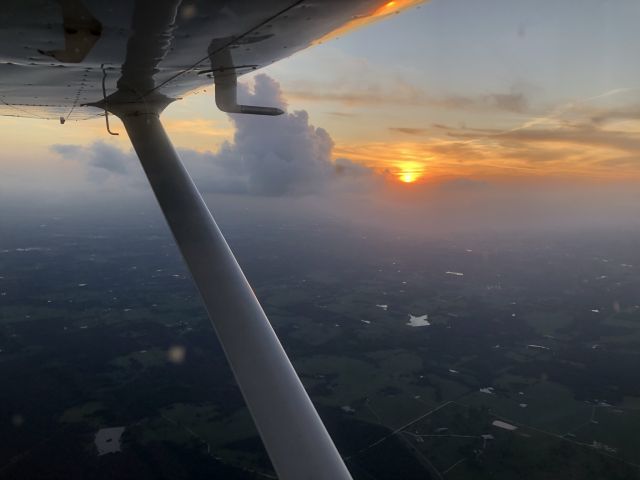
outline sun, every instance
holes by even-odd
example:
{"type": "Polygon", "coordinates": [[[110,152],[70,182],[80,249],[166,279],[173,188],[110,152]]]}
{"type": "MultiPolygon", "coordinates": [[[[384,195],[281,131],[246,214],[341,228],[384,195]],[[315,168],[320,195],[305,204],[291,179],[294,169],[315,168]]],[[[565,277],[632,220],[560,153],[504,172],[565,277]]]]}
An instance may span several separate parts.
{"type": "Polygon", "coordinates": [[[399,175],[399,177],[400,181],[404,183],[412,183],[416,181],[418,177],[418,175],[414,172],[404,172],[399,175]]]}
{"type": "Polygon", "coordinates": [[[425,165],[421,162],[413,160],[403,160],[396,163],[392,171],[396,181],[405,184],[412,184],[420,181],[425,173],[425,165]]]}
{"type": "Polygon", "coordinates": [[[396,175],[399,181],[403,183],[409,184],[417,182],[423,175],[423,171],[422,167],[413,163],[409,163],[402,165],[396,175]]]}

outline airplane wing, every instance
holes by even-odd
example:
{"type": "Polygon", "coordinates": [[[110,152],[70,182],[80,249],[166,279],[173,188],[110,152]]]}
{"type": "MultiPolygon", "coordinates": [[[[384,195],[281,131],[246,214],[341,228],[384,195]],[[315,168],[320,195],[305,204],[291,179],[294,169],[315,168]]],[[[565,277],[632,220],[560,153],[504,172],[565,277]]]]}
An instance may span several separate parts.
{"type": "Polygon", "coordinates": [[[103,98],[102,84],[104,76],[107,95],[115,91],[124,66],[141,82],[135,86],[143,96],[153,89],[175,98],[211,85],[216,74],[230,72],[240,75],[263,67],[332,36],[395,13],[422,0],[317,0],[313,1],[271,0],[184,1],[148,0],[7,0],[3,5],[0,25],[0,115],[53,119],[78,120],[99,116],[101,112],[81,107],[103,98]],[[174,12],[172,27],[160,38],[149,35],[154,23],[168,8],[174,12]],[[139,42],[136,51],[127,48],[130,40],[144,38],[146,34],[148,42],[139,42]]]}
{"type": "Polygon", "coordinates": [[[160,114],[175,98],[215,82],[216,105],[225,112],[277,115],[284,112],[272,107],[239,105],[236,100],[237,77],[290,55],[313,44],[418,2],[369,0],[183,0],[9,0],[4,3],[0,20],[0,114],[75,121],[103,114],[112,113],[121,118],[177,244],[197,286],[222,347],[278,476],[285,480],[330,480],[351,479],[350,475],[224,237],[181,162],[160,122],[160,114]]]}

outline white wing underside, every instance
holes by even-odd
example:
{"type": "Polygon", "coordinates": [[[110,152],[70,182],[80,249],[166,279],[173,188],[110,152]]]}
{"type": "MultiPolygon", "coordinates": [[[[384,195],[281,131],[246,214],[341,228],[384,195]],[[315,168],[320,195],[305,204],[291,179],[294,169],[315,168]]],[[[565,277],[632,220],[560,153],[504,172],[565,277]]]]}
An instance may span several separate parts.
{"type": "Polygon", "coordinates": [[[49,119],[82,120],[102,115],[100,111],[83,105],[101,100],[103,96],[102,82],[104,76],[106,95],[114,92],[125,67],[142,79],[134,86],[142,97],[154,89],[170,97],[180,97],[213,84],[213,68],[232,70],[241,75],[277,61],[307,47],[351,23],[356,25],[373,18],[381,18],[398,10],[380,11],[387,5],[379,0],[325,0],[319,1],[265,0],[204,0],[179,2],[175,0],[84,0],[10,0],[4,5],[0,21],[0,115],[49,119]],[[148,49],[143,46],[135,52],[127,51],[128,42],[134,35],[142,36],[135,23],[144,25],[164,3],[177,3],[178,13],[163,58],[154,58],[150,53],[158,39],[150,36],[148,49]],[[211,51],[218,54],[210,58],[211,51]]]}

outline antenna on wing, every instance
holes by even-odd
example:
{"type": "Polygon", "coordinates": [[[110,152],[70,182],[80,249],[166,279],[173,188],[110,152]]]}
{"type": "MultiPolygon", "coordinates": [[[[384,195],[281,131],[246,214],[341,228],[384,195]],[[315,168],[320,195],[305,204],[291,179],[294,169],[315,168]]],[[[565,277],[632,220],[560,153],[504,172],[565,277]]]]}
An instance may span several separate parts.
{"type": "Polygon", "coordinates": [[[237,76],[235,70],[231,70],[214,74],[215,90],[215,99],[217,107],[222,111],[229,113],[235,113],[261,115],[276,116],[285,113],[282,109],[274,107],[269,107],[242,105],[237,103],[237,76]]]}
{"type": "Polygon", "coordinates": [[[107,131],[111,135],[118,136],[119,133],[111,131],[109,121],[109,113],[107,107],[106,83],[107,73],[104,64],[101,64],[101,68],[103,72],[102,83],[103,100],[104,104],[104,110],[106,126],[107,131]]]}
{"type": "Polygon", "coordinates": [[[237,104],[237,71],[238,67],[233,64],[233,60],[228,47],[220,49],[215,49],[215,44],[213,41],[209,48],[209,56],[211,63],[215,86],[215,103],[222,112],[260,115],[275,116],[285,113],[282,109],[274,107],[254,106],[237,104]]]}

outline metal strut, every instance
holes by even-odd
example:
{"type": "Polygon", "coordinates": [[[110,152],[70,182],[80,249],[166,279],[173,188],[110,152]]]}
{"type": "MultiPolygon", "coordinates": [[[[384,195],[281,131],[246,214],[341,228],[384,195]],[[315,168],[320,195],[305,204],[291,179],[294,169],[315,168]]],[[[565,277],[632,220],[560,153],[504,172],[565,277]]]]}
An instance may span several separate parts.
{"type": "Polygon", "coordinates": [[[155,102],[150,99],[143,103],[119,103],[110,98],[107,108],[121,118],[164,215],[201,295],[218,337],[277,474],[281,480],[350,480],[351,476],[322,422],[226,241],[193,182],[181,162],[161,124],[159,114],[171,100],[164,97],[155,102]]]}
{"type": "Polygon", "coordinates": [[[107,73],[103,63],[101,67],[103,73],[102,80],[102,87],[104,107],[104,112],[107,132],[111,135],[116,136],[120,134],[116,132],[113,132],[110,128],[109,118],[109,114],[107,106],[106,82],[107,73]]]}

